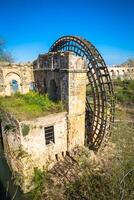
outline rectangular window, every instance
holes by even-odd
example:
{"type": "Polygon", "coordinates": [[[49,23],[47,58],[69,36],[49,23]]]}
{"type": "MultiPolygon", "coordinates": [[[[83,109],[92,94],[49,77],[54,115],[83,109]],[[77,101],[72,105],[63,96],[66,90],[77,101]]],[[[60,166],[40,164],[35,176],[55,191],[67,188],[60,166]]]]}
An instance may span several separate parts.
{"type": "Polygon", "coordinates": [[[44,128],[45,132],[45,135],[46,145],[51,143],[51,142],[55,143],[54,136],[54,126],[48,126],[50,127],[46,127],[44,128]]]}

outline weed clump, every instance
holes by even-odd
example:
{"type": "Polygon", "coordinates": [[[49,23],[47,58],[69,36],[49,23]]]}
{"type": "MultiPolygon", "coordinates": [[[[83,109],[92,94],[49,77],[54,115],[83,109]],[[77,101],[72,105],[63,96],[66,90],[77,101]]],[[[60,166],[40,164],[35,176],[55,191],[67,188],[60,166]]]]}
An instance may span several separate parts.
{"type": "Polygon", "coordinates": [[[19,94],[19,93],[9,97],[0,97],[0,107],[6,111],[7,111],[14,115],[19,119],[29,119],[37,117],[42,116],[53,113],[61,112],[64,111],[64,107],[61,101],[53,102],[55,101],[50,100],[47,94],[43,95],[40,95],[36,92],[30,92],[26,94],[19,94]]]}
{"type": "Polygon", "coordinates": [[[28,134],[30,130],[30,129],[29,125],[23,124],[22,127],[22,135],[24,136],[28,135],[28,134]]]}

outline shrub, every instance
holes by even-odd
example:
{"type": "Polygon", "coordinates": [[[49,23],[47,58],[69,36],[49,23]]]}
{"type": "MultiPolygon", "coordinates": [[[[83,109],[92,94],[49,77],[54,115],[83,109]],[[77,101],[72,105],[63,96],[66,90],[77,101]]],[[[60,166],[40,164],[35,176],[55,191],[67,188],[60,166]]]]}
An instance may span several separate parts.
{"type": "Polygon", "coordinates": [[[34,185],[34,190],[29,194],[31,198],[32,197],[33,200],[37,200],[41,199],[42,191],[43,184],[44,178],[44,171],[43,173],[40,169],[36,168],[34,170],[34,175],[32,184],[34,185]]]}
{"type": "Polygon", "coordinates": [[[22,125],[22,135],[24,136],[28,135],[28,134],[30,130],[30,129],[29,125],[23,124],[22,125]]]}
{"type": "Polygon", "coordinates": [[[117,80],[114,82],[115,88],[115,96],[118,102],[122,103],[123,104],[134,104],[134,80],[128,80],[120,81],[122,80],[117,80]]]}

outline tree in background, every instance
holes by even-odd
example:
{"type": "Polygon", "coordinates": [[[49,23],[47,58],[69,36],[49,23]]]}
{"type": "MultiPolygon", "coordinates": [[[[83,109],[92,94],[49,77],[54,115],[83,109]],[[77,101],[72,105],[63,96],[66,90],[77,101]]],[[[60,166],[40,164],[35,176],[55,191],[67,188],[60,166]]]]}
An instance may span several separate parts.
{"type": "Polygon", "coordinates": [[[129,59],[127,62],[128,67],[134,67],[134,59],[129,59]]]}
{"type": "Polygon", "coordinates": [[[13,59],[10,53],[5,50],[5,41],[4,40],[0,38],[0,61],[5,61],[9,62],[13,61],[13,59]]]}

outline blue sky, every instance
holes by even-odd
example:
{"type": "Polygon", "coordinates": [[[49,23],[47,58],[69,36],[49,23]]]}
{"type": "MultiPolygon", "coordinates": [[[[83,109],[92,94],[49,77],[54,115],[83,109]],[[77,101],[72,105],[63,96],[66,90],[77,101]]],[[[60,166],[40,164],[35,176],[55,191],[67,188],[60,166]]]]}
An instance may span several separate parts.
{"type": "Polygon", "coordinates": [[[77,35],[82,36],[92,42],[100,52],[104,58],[107,64],[119,64],[130,58],[134,58],[134,0],[61,0],[0,0],[0,37],[4,38],[7,42],[7,48],[13,55],[15,61],[31,61],[37,57],[39,53],[46,53],[55,40],[64,35],[77,35]]]}

